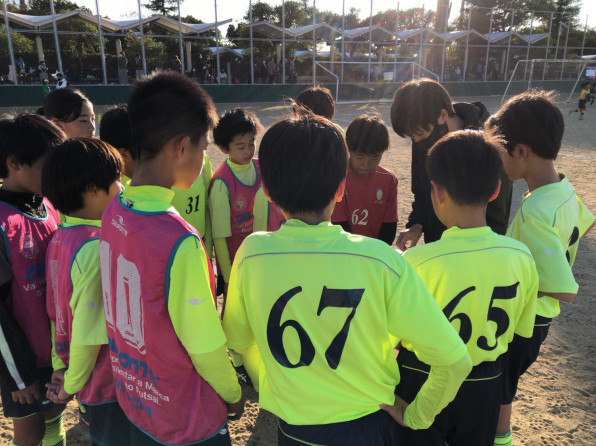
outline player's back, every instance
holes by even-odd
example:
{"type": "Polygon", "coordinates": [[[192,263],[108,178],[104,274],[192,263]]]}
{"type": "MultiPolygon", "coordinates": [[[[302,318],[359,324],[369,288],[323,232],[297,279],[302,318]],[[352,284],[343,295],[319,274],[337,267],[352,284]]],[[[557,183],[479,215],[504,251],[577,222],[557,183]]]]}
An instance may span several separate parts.
{"type": "MultiPolygon", "coordinates": [[[[409,249],[404,255],[420,275],[446,316],[458,332],[468,349],[474,365],[496,361],[499,356],[507,351],[508,345],[516,334],[526,337],[531,337],[534,324],[538,279],[534,262],[528,248],[518,241],[494,233],[489,226],[466,229],[453,227],[445,231],[439,241],[409,249]]],[[[403,343],[406,348],[411,349],[408,343],[403,343]]],[[[493,371],[500,373],[498,365],[493,371]]]]}
{"type": "Polygon", "coordinates": [[[312,227],[298,220],[290,220],[276,232],[253,234],[246,239],[237,254],[231,283],[237,283],[237,289],[228,293],[238,293],[239,299],[229,299],[224,322],[229,344],[233,349],[242,344],[246,333],[252,333],[260,350],[263,363],[260,368],[260,404],[290,424],[324,424],[351,420],[378,411],[380,402],[393,399],[394,388],[399,379],[390,333],[399,338],[414,339],[423,352],[427,348],[442,352],[436,345],[440,338],[435,331],[442,323],[428,323],[433,314],[442,319],[425,287],[412,269],[397,252],[381,241],[346,233],[342,229],[327,222],[312,227]],[[243,305],[246,311],[239,311],[232,306],[243,305]]]}

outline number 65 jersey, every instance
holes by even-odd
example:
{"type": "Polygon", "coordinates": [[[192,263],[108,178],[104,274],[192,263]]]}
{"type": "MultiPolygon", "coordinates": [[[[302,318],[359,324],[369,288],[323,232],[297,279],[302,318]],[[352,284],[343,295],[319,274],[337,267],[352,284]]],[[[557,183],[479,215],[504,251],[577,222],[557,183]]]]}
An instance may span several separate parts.
{"type": "MultiPolygon", "coordinates": [[[[528,248],[520,242],[493,232],[489,226],[466,229],[452,227],[445,231],[440,240],[406,250],[404,256],[416,270],[443,311],[466,345],[474,366],[484,362],[493,362],[506,351],[515,334],[528,338],[532,336],[536,311],[538,284],[538,277],[535,264],[528,248]]],[[[402,343],[407,349],[412,350],[410,345],[402,343]]]]}
{"type": "MultiPolygon", "coordinates": [[[[260,405],[292,425],[326,424],[353,420],[378,411],[380,403],[393,404],[395,387],[400,379],[394,352],[394,337],[410,341],[419,356],[433,366],[450,366],[468,357],[465,347],[438,307],[415,271],[397,252],[382,241],[343,232],[341,227],[325,222],[313,226],[292,218],[276,232],[251,234],[242,244],[236,256],[232,270],[224,319],[224,328],[230,349],[254,351],[256,345],[260,353],[259,381],[260,405]]],[[[428,414],[430,419],[429,425],[436,413],[428,414]]],[[[433,400],[433,409],[440,404],[433,400]]]]}

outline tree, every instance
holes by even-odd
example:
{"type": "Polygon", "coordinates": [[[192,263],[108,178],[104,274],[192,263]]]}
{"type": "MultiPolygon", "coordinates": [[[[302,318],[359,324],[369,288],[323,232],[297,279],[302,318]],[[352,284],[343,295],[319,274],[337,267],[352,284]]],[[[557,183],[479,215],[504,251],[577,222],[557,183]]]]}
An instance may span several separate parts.
{"type": "Polygon", "coordinates": [[[168,16],[172,14],[177,11],[178,7],[178,0],[149,0],[148,3],[142,5],[151,11],[164,16],[168,16]]]}

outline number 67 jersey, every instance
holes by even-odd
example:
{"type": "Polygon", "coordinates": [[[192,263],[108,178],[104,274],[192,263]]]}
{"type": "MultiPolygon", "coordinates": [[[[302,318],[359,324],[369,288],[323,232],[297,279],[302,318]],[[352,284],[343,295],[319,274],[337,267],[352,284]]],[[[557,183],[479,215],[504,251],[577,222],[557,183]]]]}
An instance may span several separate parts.
{"type": "MultiPolygon", "coordinates": [[[[538,277],[535,264],[528,248],[516,240],[495,234],[489,226],[464,229],[452,227],[445,231],[439,241],[411,248],[405,252],[404,256],[420,275],[442,310],[468,348],[474,366],[486,362],[494,362],[506,351],[515,334],[528,338],[532,336],[536,312],[538,277]]],[[[405,342],[403,347],[413,349],[405,342]]]]}
{"type": "Polygon", "coordinates": [[[465,347],[438,307],[415,271],[396,251],[381,241],[343,232],[341,227],[324,222],[314,226],[292,218],[276,232],[251,234],[243,243],[236,256],[232,270],[224,319],[224,327],[230,348],[241,351],[255,351],[255,343],[260,353],[259,381],[260,405],[292,425],[326,424],[354,420],[379,411],[379,404],[394,404],[394,386],[399,382],[399,373],[393,349],[395,345],[393,337],[410,341],[421,358],[431,365],[449,366],[468,356],[465,347]]]}

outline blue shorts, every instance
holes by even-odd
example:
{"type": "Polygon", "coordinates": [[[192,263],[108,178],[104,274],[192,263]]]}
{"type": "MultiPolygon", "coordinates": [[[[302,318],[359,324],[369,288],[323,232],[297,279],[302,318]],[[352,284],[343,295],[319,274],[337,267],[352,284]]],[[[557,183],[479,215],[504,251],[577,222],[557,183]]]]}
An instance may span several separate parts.
{"type": "Polygon", "coordinates": [[[41,367],[37,369],[40,398],[34,401],[33,404],[22,404],[18,402],[14,402],[12,398],[12,391],[6,386],[0,383],[0,392],[4,414],[5,418],[23,418],[39,412],[53,410],[54,406],[53,404],[46,396],[47,389],[45,385],[51,381],[51,377],[53,370],[51,366],[41,367]]]}
{"type": "Polygon", "coordinates": [[[361,446],[365,445],[386,446],[396,445],[397,424],[390,415],[382,410],[351,421],[318,425],[291,425],[280,419],[278,425],[278,446],[301,446],[314,444],[324,446],[361,446]]]}
{"type": "Polygon", "coordinates": [[[132,425],[120,407],[117,401],[92,405],[81,402],[86,414],[89,425],[89,431],[93,445],[110,446],[116,446],[127,445],[131,443],[131,425],[132,425]]]}
{"type": "MultiPolygon", "coordinates": [[[[195,443],[185,444],[185,446],[231,446],[231,441],[227,422],[213,435],[195,443]]],[[[131,422],[131,435],[130,446],[163,446],[167,444],[158,441],[144,432],[131,422]]],[[[192,420],[188,421],[192,423],[192,420]]]]}
{"type": "Polygon", "coordinates": [[[579,100],[578,103],[578,108],[580,111],[584,111],[586,110],[586,106],[587,100],[579,100]]]}
{"type": "Polygon", "coordinates": [[[526,338],[515,335],[512,341],[509,345],[508,351],[502,356],[503,364],[503,372],[501,404],[511,404],[516,394],[520,378],[536,360],[539,354],[540,348],[548,333],[552,319],[542,317],[537,315],[532,337],[526,338]]]}

